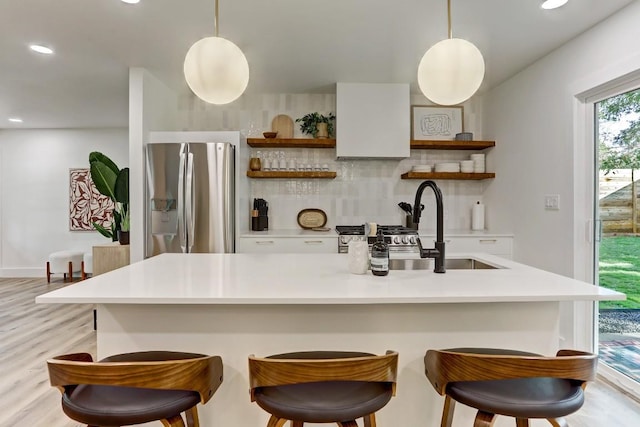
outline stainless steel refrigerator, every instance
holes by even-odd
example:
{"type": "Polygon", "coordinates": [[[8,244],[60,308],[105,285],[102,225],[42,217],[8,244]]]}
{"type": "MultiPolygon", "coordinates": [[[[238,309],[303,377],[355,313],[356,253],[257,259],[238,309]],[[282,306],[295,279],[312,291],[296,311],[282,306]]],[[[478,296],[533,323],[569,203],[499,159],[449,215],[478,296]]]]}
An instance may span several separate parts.
{"type": "Polygon", "coordinates": [[[146,157],[147,184],[145,258],[162,253],[235,253],[235,170],[235,146],[230,143],[194,143],[155,143],[147,145],[146,157]]]}

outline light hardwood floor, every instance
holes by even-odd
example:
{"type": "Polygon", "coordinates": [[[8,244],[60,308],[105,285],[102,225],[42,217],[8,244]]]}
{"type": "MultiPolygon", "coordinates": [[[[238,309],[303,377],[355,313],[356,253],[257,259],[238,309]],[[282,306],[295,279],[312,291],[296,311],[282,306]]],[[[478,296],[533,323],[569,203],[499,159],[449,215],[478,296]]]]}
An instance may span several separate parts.
{"type": "Polygon", "coordinates": [[[61,305],[35,304],[35,296],[68,285],[62,283],[62,278],[47,285],[46,279],[0,279],[0,409],[0,426],[59,427],[81,426],[65,416],[60,407],[60,392],[49,385],[45,361],[49,358],[61,354],[77,352],[87,352],[96,355],[96,340],[93,328],[93,305],[61,305]]]}
{"type": "MultiPolygon", "coordinates": [[[[93,305],[79,305],[35,304],[35,296],[68,285],[63,283],[61,278],[48,285],[45,279],[0,279],[0,427],[73,427],[81,425],[68,419],[60,409],[60,393],[49,385],[45,360],[56,355],[77,352],[87,352],[96,357],[96,342],[93,327],[93,305]]],[[[640,427],[640,404],[600,380],[587,386],[586,402],[581,411],[567,418],[571,427],[640,427]]],[[[402,427],[423,427],[418,420],[415,425],[402,427]]]]}

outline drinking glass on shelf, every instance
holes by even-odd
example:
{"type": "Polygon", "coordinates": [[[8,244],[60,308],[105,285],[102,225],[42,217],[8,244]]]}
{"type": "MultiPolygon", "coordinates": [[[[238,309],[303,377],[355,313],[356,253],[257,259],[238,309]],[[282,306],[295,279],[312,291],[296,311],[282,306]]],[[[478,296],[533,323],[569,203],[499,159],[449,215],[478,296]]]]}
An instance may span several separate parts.
{"type": "Polygon", "coordinates": [[[272,170],[272,163],[271,154],[272,153],[268,152],[264,154],[264,158],[262,161],[262,169],[266,171],[268,171],[272,170]]]}
{"type": "Polygon", "coordinates": [[[285,153],[284,151],[279,151],[278,155],[279,159],[279,170],[283,171],[287,170],[287,164],[286,160],[285,153]]]}

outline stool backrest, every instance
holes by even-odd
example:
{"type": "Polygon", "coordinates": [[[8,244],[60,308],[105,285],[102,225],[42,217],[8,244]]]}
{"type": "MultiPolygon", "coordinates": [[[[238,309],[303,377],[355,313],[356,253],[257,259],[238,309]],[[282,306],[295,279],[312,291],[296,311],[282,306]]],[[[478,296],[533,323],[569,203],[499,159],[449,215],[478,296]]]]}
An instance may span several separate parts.
{"type": "Polygon", "coordinates": [[[559,378],[584,382],[594,380],[596,375],[597,365],[597,355],[585,352],[570,350],[560,350],[555,357],[531,356],[472,353],[444,350],[428,350],[425,356],[425,373],[432,385],[439,394],[445,395],[447,383],[465,381],[481,381],[540,377],[559,378]]]}
{"type": "Polygon", "coordinates": [[[155,361],[105,362],[93,362],[90,354],[84,353],[79,353],[55,357],[47,361],[51,385],[58,388],[63,392],[70,391],[76,386],[82,384],[118,386],[168,390],[186,390],[198,392],[202,403],[206,403],[213,395],[222,382],[223,370],[221,357],[217,356],[205,356],[195,358],[155,361]]]}
{"type": "Polygon", "coordinates": [[[385,355],[380,356],[376,355],[325,359],[258,358],[253,355],[249,356],[249,377],[252,401],[254,400],[254,389],[261,387],[275,386],[330,381],[352,381],[383,382],[391,384],[395,396],[395,384],[397,380],[397,369],[398,353],[394,351],[387,351],[385,355]]]}

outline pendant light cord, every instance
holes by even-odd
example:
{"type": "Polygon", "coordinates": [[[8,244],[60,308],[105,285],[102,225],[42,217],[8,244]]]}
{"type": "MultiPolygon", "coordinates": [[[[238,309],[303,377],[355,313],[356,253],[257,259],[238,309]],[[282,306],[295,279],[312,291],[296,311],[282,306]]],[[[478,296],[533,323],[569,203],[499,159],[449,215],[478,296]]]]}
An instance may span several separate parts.
{"type": "MultiPolygon", "coordinates": [[[[451,39],[453,38],[452,35],[451,13],[451,0],[448,0],[448,38],[451,39]]],[[[216,0],[216,4],[217,4],[217,0],[216,0]]]]}
{"type": "Polygon", "coordinates": [[[214,22],[214,33],[215,37],[218,37],[218,0],[215,0],[214,22]]]}

